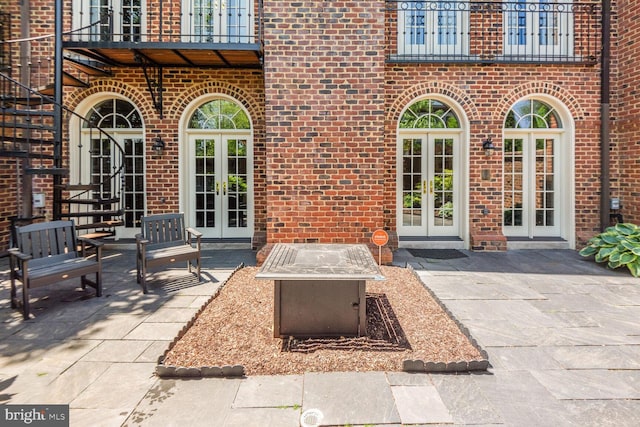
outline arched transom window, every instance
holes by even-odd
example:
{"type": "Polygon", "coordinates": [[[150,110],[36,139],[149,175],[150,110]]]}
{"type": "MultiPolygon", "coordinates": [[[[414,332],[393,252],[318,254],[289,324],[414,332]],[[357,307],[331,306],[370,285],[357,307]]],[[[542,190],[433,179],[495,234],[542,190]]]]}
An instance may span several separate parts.
{"type": "Polygon", "coordinates": [[[508,114],[505,121],[505,128],[510,129],[552,129],[563,128],[562,123],[557,111],[551,106],[546,103],[536,99],[526,99],[515,104],[508,114]]]}
{"type": "Polygon", "coordinates": [[[118,99],[110,99],[101,102],[92,107],[86,117],[89,122],[84,122],[84,127],[99,127],[105,129],[137,129],[142,128],[142,119],[134,106],[130,103],[124,100],[118,99]]]}
{"type": "Polygon", "coordinates": [[[191,117],[188,125],[189,129],[251,129],[250,121],[247,115],[241,107],[235,102],[223,99],[216,99],[199,106],[191,117]]]}
{"type": "Polygon", "coordinates": [[[399,126],[402,129],[429,129],[460,128],[460,122],[456,114],[450,106],[438,100],[430,99],[424,99],[416,102],[409,106],[400,119],[399,126]]]}

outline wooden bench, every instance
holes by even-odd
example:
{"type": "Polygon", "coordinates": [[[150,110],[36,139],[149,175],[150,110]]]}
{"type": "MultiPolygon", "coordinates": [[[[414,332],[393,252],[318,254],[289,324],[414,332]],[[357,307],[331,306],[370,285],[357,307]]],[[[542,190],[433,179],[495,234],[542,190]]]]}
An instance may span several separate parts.
{"type": "Polygon", "coordinates": [[[201,282],[201,233],[191,228],[184,228],[184,214],[163,214],[146,216],[141,218],[141,233],[136,236],[137,253],[136,257],[137,271],[137,281],[142,286],[144,294],[148,293],[146,278],[148,268],[159,266],[167,266],[177,262],[186,262],[190,273],[192,272],[192,266],[196,266],[196,275],[201,282]],[[192,238],[196,238],[196,246],[192,244],[192,238]]]}
{"type": "Polygon", "coordinates": [[[102,295],[102,243],[81,237],[77,237],[74,222],[70,221],[52,221],[15,227],[15,241],[16,247],[9,249],[10,261],[11,291],[11,307],[15,309],[18,305],[16,286],[16,281],[22,282],[23,296],[22,303],[24,320],[29,319],[30,315],[29,296],[29,289],[50,285],[56,282],[81,276],[81,285],[84,290],[87,284],[94,288],[98,297],[102,295]],[[96,248],[95,257],[88,258],[84,256],[85,250],[89,245],[96,248]],[[95,273],[95,280],[90,280],[85,276],[95,273]]]}

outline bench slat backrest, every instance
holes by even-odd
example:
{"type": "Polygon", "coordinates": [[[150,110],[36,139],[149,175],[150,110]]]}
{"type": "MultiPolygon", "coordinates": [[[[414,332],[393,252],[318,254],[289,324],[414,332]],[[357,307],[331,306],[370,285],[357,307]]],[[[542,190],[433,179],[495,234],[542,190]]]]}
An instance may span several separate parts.
{"type": "Polygon", "coordinates": [[[178,243],[185,244],[184,214],[160,214],[158,215],[152,215],[141,218],[142,236],[149,241],[148,247],[151,249],[173,246],[178,243]]]}
{"type": "Polygon", "coordinates": [[[52,221],[16,227],[17,246],[20,252],[34,257],[30,262],[31,267],[35,267],[54,264],[62,260],[77,257],[77,245],[74,221],[52,221]]]}

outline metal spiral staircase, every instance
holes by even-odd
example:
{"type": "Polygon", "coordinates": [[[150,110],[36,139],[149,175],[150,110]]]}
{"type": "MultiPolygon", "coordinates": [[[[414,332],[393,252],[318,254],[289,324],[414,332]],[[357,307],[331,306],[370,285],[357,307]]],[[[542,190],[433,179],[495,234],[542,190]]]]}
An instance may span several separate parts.
{"type": "MultiPolygon", "coordinates": [[[[45,72],[35,66],[27,73],[29,82],[25,84],[12,77],[12,58],[25,40],[8,43],[9,16],[0,16],[0,158],[15,159],[18,183],[30,182],[25,188],[34,188],[41,193],[50,194],[51,219],[74,219],[77,229],[95,238],[100,238],[115,235],[115,227],[123,224],[122,182],[124,169],[124,150],[113,137],[85,118],[78,115],[56,100],[55,93],[55,79],[62,79],[62,86],[88,87],[88,78],[109,75],[110,71],[89,58],[65,57],[64,62],[65,69],[60,76],[45,72]],[[54,79],[54,83],[41,85],[33,82],[42,80],[43,76],[54,79]],[[77,137],[76,147],[69,147],[72,131],[77,137]],[[71,122],[79,124],[77,129],[69,129],[71,122]],[[64,120],[74,116],[77,120],[64,120]],[[75,153],[72,161],[69,154],[75,153]]],[[[31,198],[31,194],[20,194],[24,198],[31,198]]],[[[18,211],[18,216],[32,217],[18,211]]]]}

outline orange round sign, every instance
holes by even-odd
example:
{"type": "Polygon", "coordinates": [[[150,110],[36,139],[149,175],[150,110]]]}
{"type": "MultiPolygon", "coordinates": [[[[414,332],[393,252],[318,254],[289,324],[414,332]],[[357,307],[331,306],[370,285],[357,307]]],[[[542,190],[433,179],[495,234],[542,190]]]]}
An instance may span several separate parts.
{"type": "Polygon", "coordinates": [[[388,243],[389,237],[387,232],[381,229],[379,229],[374,231],[371,238],[372,242],[378,246],[382,246],[388,243]]]}

